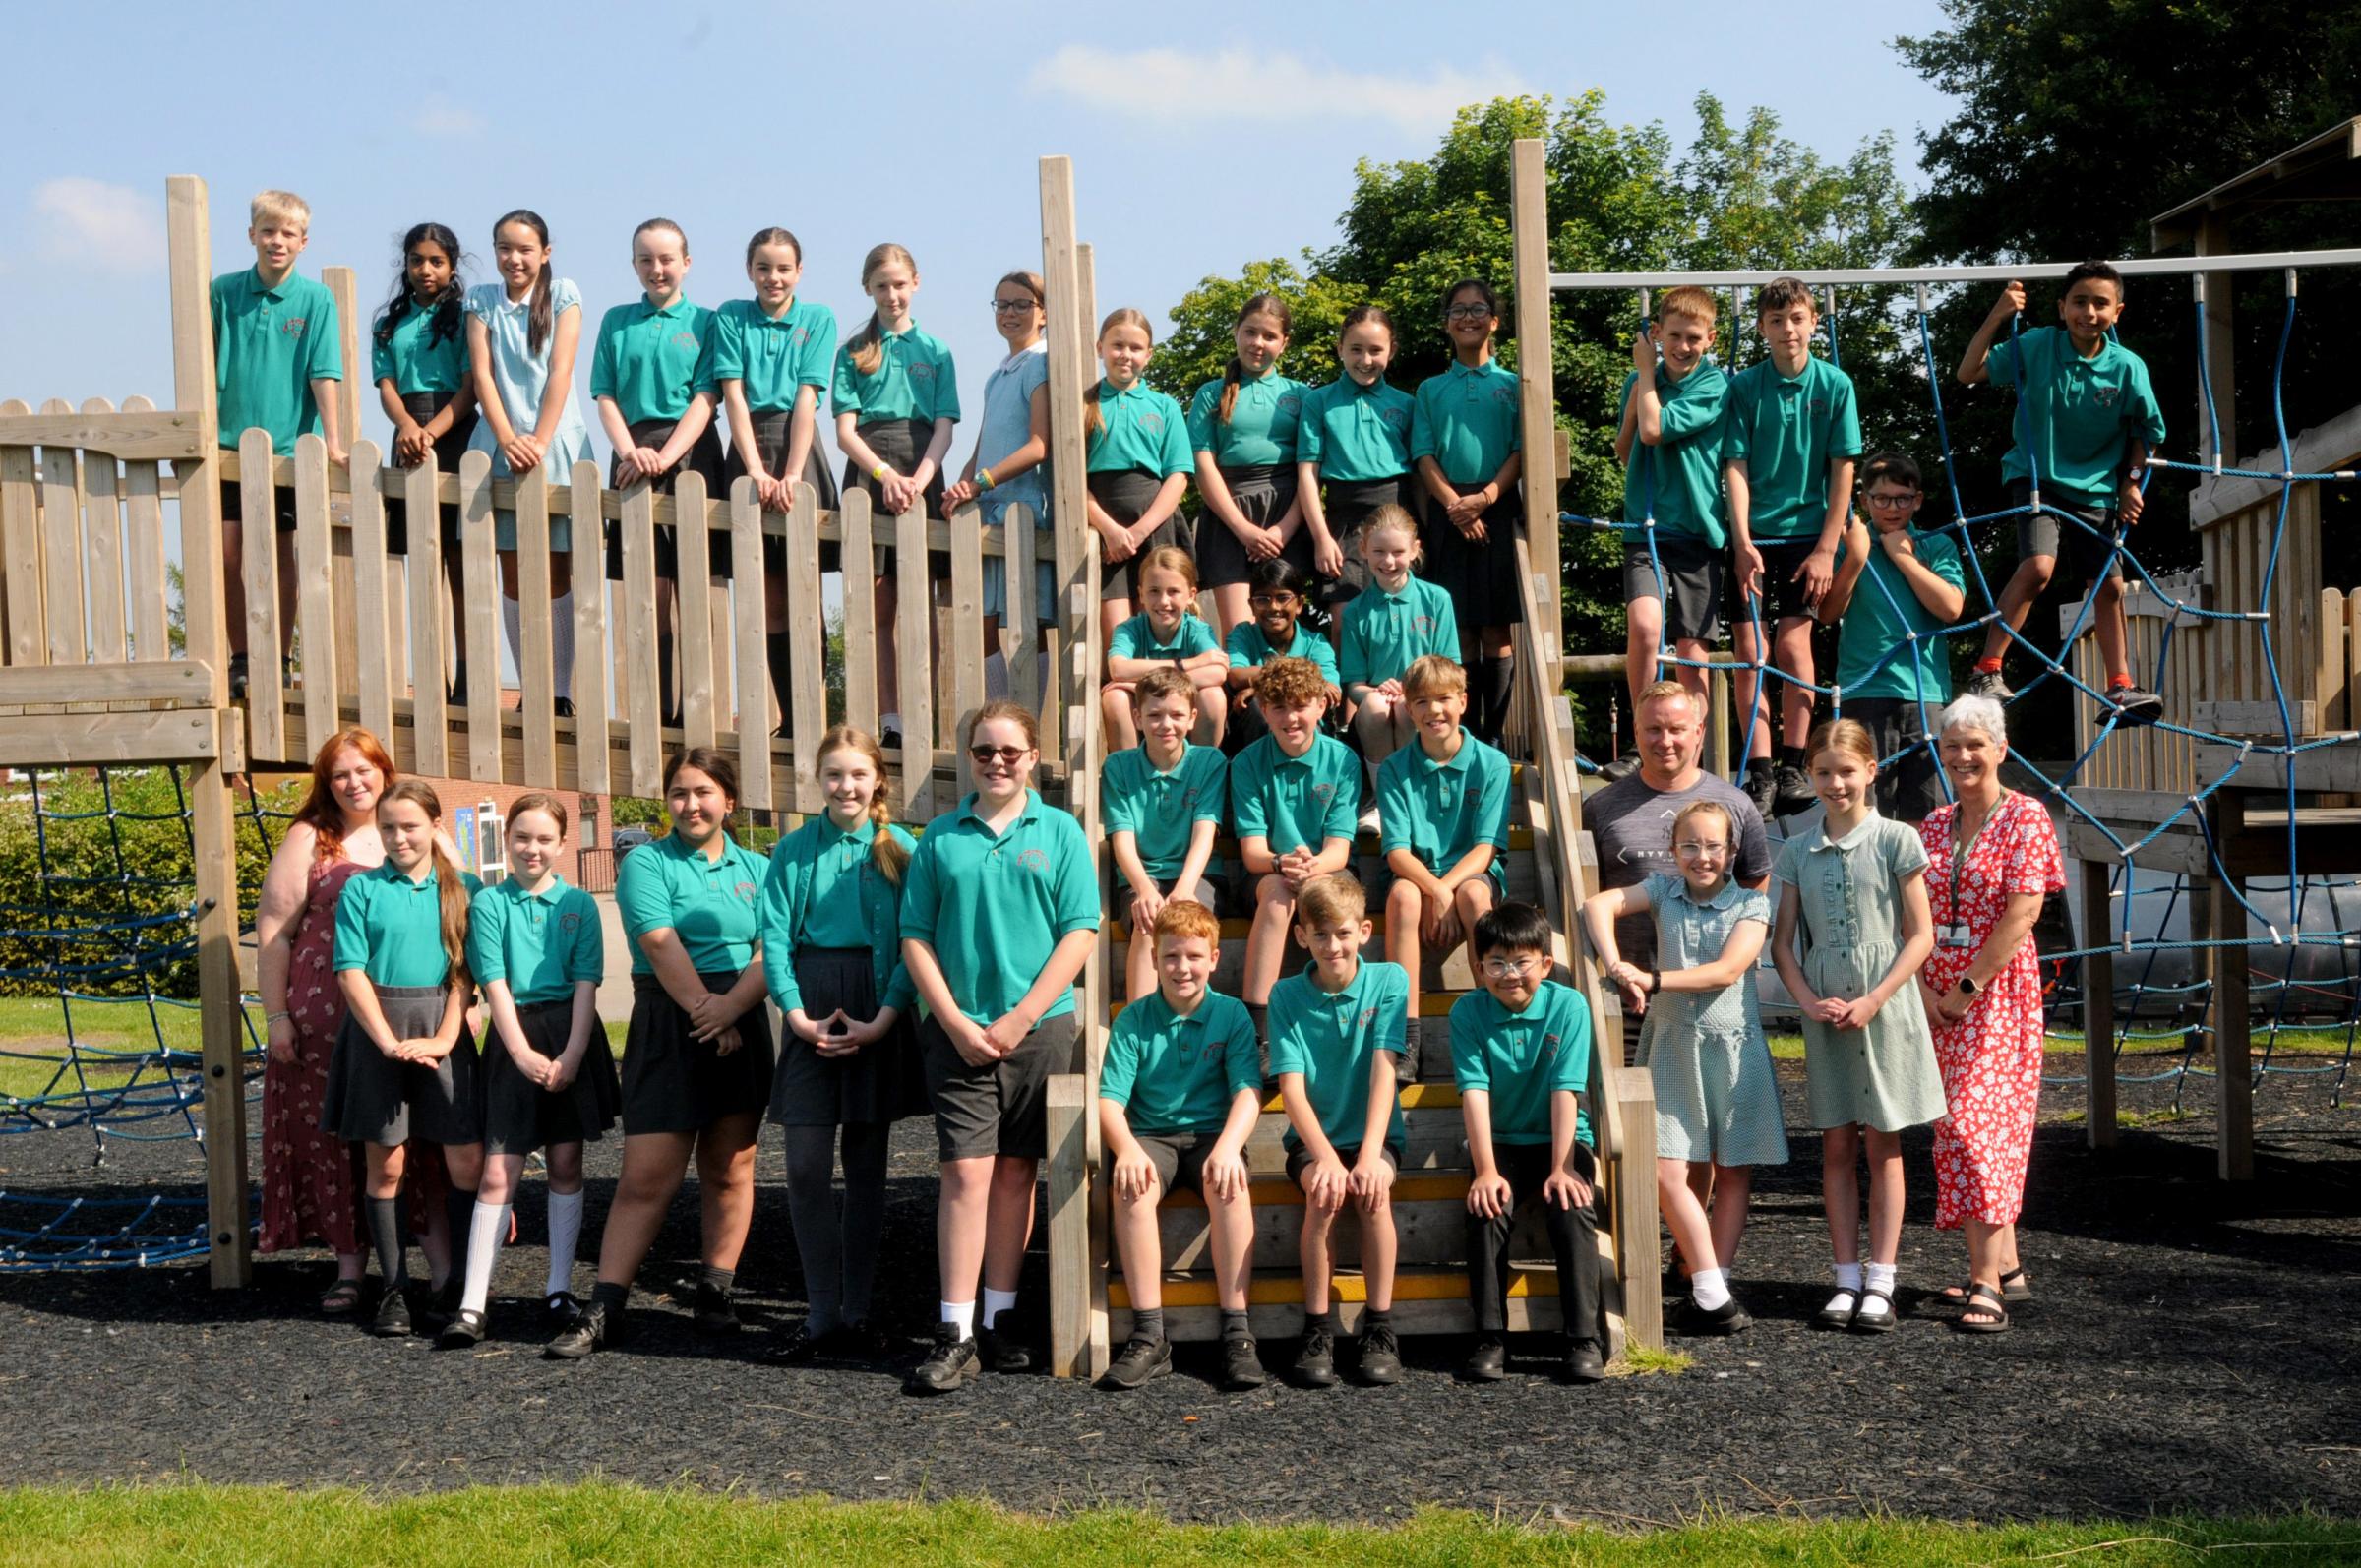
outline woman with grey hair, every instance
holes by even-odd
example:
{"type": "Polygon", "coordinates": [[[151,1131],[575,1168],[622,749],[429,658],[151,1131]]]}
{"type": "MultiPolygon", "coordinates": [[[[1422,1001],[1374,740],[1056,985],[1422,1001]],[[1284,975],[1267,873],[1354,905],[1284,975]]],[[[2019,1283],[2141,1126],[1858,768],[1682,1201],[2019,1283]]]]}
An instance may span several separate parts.
{"type": "Polygon", "coordinates": [[[1965,1332],[1996,1333],[2010,1328],[2009,1306],[2032,1297],[2018,1251],[2017,1235],[2041,1078],[2044,1032],[2037,956],[2031,936],[2045,897],[2065,888],[2062,855],[2049,814],[2032,796],[2004,788],[2000,773],[2007,754],[2006,716],[2000,702],[1969,694],[1944,708],[1938,723],[1940,754],[1957,801],[1931,814],[1919,829],[1929,861],[1926,883],[1937,934],[1936,948],[1919,974],[1949,1112],[1933,1125],[1938,1228],[1967,1230],[1969,1278],[1944,1295],[1963,1308],[1956,1325],[1965,1332]]]}

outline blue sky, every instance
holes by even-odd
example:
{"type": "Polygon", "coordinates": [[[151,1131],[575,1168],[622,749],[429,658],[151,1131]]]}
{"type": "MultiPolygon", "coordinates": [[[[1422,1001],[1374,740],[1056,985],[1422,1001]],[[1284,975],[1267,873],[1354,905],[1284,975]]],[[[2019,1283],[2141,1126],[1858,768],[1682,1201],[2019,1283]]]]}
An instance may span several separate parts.
{"type": "MultiPolygon", "coordinates": [[[[552,12],[435,7],[401,14],[320,7],[254,22],[246,9],[138,6],[93,49],[87,16],[43,7],[12,20],[11,58],[56,68],[19,70],[0,108],[10,152],[0,185],[0,397],[170,396],[161,205],[166,174],[201,173],[212,189],[215,271],[246,265],[245,199],[272,184],[302,192],[316,212],[302,271],[353,266],[366,312],[385,297],[399,230],[424,216],[454,224],[488,280],[489,222],[511,206],[534,207],[550,221],[560,271],[579,283],[588,307],[583,361],[600,312],[636,295],[627,245],[637,220],[661,212],[684,225],[696,259],[688,291],[710,305],[745,292],[743,237],[778,221],[805,241],[804,296],[833,306],[849,332],[865,315],[857,267],[870,244],[893,238],[920,260],[919,320],[953,347],[970,412],[999,348],[983,304],[1001,271],[1039,264],[1036,157],[1073,155],[1083,237],[1097,246],[1099,301],[1163,312],[1202,275],[1330,241],[1358,160],[1424,156],[1459,104],[1517,90],[1566,97],[1597,85],[1617,122],[1660,121],[1685,142],[1697,91],[1777,111],[1789,135],[1833,156],[1889,128],[1914,173],[1914,131],[1942,120],[1948,104],[1892,54],[1892,37],[1941,27],[1935,0],[1767,11],[1758,4],[1420,6],[1371,1],[1276,7],[1200,3],[1120,23],[1096,6],[571,7],[552,12]]],[[[367,434],[386,436],[369,395],[367,434]]]]}

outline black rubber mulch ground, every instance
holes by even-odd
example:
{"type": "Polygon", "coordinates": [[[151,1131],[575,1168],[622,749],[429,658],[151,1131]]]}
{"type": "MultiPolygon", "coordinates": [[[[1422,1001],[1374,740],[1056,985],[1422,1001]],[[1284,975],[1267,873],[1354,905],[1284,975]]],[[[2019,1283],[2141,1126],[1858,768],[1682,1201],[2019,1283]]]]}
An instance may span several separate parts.
{"type": "MultiPolygon", "coordinates": [[[[636,1304],[636,1346],[575,1365],[543,1361],[522,1301],[542,1271],[537,1183],[522,1217],[527,1241],[504,1265],[493,1341],[472,1357],[373,1340],[311,1313],[324,1263],[266,1261],[247,1295],[212,1295],[201,1269],[0,1279],[0,1484],[167,1477],[404,1488],[593,1476],[861,1498],[980,1493],[1021,1510],[1143,1503],[1183,1518],[1386,1518],[1429,1502],[1527,1516],[1666,1523],[1695,1508],[1997,1517],[2288,1507],[2361,1514],[2361,1113],[2332,1110],[2318,1079],[2266,1086],[2258,1181],[2236,1190],[2212,1182],[2210,1117],[2132,1130],[2112,1157],[2089,1155],[2073,1121],[2045,1121],[2036,1153],[2026,1251],[2040,1298],[2003,1338],[1958,1336],[1925,1295],[1962,1272],[1957,1238],[1933,1232],[1924,1135],[1910,1141],[1912,1221],[1903,1247],[1905,1324],[1884,1339],[1809,1332],[1826,1278],[1814,1137],[1795,1137],[1796,1163],[1765,1180],[1738,1278],[1761,1326],[1734,1341],[1690,1342],[1692,1370],[1570,1391],[1537,1375],[1473,1389],[1450,1377],[1458,1345],[1411,1341],[1412,1372],[1397,1389],[1220,1395],[1185,1351],[1182,1374],[1121,1397],[1040,1377],[997,1379],[944,1401],[901,1397],[897,1368],[778,1371],[754,1361],[765,1326],[794,1321],[801,1299],[775,1156],[766,1155],[755,1238],[742,1279],[755,1331],[709,1353],[663,1291],[694,1259],[694,1202],[684,1197],[636,1304]]],[[[897,1151],[884,1290],[891,1325],[916,1336],[934,1313],[930,1139],[905,1122],[897,1151]]],[[[95,1193],[188,1162],[186,1149],[120,1149],[107,1172],[87,1170],[87,1142],[43,1136],[0,1142],[0,1182],[95,1193]]],[[[594,1152],[593,1237],[618,1145],[594,1152]]],[[[2044,1111],[2071,1115],[2080,1101],[2067,1089],[2044,1111]]]]}

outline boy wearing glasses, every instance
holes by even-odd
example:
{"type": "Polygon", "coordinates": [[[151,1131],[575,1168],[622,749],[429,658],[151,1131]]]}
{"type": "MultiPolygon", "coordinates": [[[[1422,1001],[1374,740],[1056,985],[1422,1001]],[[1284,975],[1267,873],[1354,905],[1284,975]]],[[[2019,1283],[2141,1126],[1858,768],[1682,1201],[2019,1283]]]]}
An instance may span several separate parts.
{"type": "Polygon", "coordinates": [[[1922,478],[1913,459],[1889,451],[1872,456],[1864,466],[1860,496],[1868,522],[1852,521],[1846,536],[1844,558],[1817,611],[1822,624],[1842,623],[1836,685],[1842,694],[1843,715],[1868,728],[1881,757],[1876,786],[1880,813],[1915,826],[1945,801],[1930,720],[1952,699],[1952,683],[1944,630],[1959,625],[1965,604],[1965,571],[1958,547],[1948,533],[1922,533],[1912,525],[1922,500],[1922,478]]]}
{"type": "Polygon", "coordinates": [[[1504,861],[1508,845],[1510,767],[1502,753],[1464,730],[1468,679],[1459,665],[1437,654],[1413,661],[1401,681],[1417,744],[1393,752],[1378,769],[1380,848],[1396,879],[1387,897],[1386,958],[1407,970],[1410,991],[1405,1071],[1417,1078],[1421,1056],[1421,979],[1423,959],[1445,960],[1505,894],[1504,861]]]}
{"type": "Polygon", "coordinates": [[[1506,1304],[1511,1236],[1518,1210],[1537,1199],[1554,1258],[1565,1340],[1561,1378],[1585,1384],[1604,1378],[1595,1225],[1596,1176],[1593,1134],[1581,1102],[1590,1074],[1592,1020],[1582,994],[1552,979],[1551,932],[1542,911],[1530,904],[1506,901],[1476,922],[1473,944],[1483,989],[1461,997],[1451,1012],[1452,1057],[1474,1174],[1466,1200],[1470,1301],[1477,1320],[1477,1342],[1463,1369],[1471,1381],[1497,1381],[1506,1374],[1506,1304]]]}

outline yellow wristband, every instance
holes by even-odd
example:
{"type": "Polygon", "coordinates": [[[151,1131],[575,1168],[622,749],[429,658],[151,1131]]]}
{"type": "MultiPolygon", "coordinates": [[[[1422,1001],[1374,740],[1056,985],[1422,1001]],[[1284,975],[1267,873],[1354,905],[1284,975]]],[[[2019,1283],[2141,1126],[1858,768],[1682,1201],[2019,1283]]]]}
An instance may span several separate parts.
{"type": "Polygon", "coordinates": [[[873,480],[881,481],[888,473],[888,465],[882,462],[878,462],[870,472],[870,476],[873,480]]]}
{"type": "Polygon", "coordinates": [[[977,479],[980,491],[988,491],[995,487],[996,482],[988,468],[978,469],[977,479]]]}

